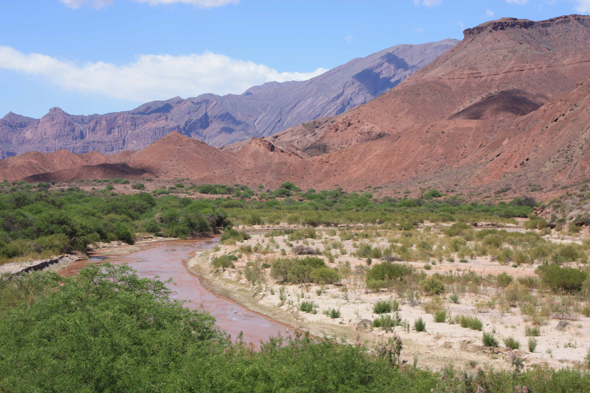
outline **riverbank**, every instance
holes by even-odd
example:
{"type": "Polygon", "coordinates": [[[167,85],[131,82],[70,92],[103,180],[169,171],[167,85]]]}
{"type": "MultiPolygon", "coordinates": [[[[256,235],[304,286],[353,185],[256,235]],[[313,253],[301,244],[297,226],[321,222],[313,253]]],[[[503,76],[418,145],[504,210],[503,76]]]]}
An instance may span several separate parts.
{"type": "MultiPolygon", "coordinates": [[[[210,290],[277,321],[311,333],[316,336],[333,336],[351,343],[361,342],[371,346],[395,334],[400,335],[404,344],[403,359],[411,363],[416,359],[420,366],[435,370],[454,364],[463,369],[472,369],[486,365],[499,369],[511,368],[513,353],[521,358],[527,367],[544,364],[554,368],[580,367],[590,345],[590,318],[582,316],[579,311],[583,304],[566,304],[571,298],[556,296],[535,290],[526,290],[518,280],[536,279],[535,265],[514,266],[496,261],[488,257],[479,257],[460,263],[446,261],[434,263],[408,262],[418,274],[434,275],[438,274],[470,277],[481,284],[454,284],[446,291],[458,294],[460,300],[453,302],[446,296],[424,296],[410,288],[401,293],[394,291],[372,291],[365,286],[366,258],[355,257],[362,242],[351,240],[342,241],[343,231],[339,238],[334,230],[318,231],[316,238],[295,240],[279,234],[254,234],[251,239],[240,243],[222,245],[216,250],[200,253],[187,262],[188,270],[202,278],[204,285],[210,290]],[[269,268],[276,258],[292,258],[301,246],[315,249],[320,258],[325,258],[327,265],[345,273],[341,282],[330,285],[309,284],[283,285],[272,280],[269,268]],[[398,304],[398,312],[403,324],[390,333],[370,325],[380,317],[373,312],[374,304],[384,301],[398,304]],[[462,327],[453,319],[464,315],[477,317],[482,322],[482,328],[474,330],[462,327]],[[233,268],[216,268],[211,263],[213,258],[231,254],[236,257],[233,268]],[[482,331],[494,334],[500,345],[496,348],[485,347],[482,342],[482,331]],[[498,275],[509,275],[514,283],[508,290],[496,284],[498,275]],[[254,283],[246,278],[247,267],[260,269],[258,281],[254,283]],[[433,308],[445,310],[447,315],[445,323],[435,322],[433,308]],[[523,292],[517,296],[526,297],[526,301],[507,300],[506,293],[516,289],[523,292]],[[502,344],[508,337],[518,341],[521,347],[513,350],[502,344]],[[530,315],[525,304],[531,301],[538,302],[538,314],[530,315]],[[414,330],[414,322],[420,318],[426,322],[426,333],[414,330]],[[302,302],[312,303],[314,308],[312,312],[301,312],[302,302]],[[339,310],[340,316],[333,318],[323,314],[330,309],[339,310]],[[328,260],[329,247],[339,249],[332,261],[328,260]],[[538,332],[531,338],[527,329],[538,327],[538,332]],[[538,346],[531,351],[528,347],[532,340],[538,346]],[[550,314],[545,317],[541,316],[544,306],[550,314]]],[[[397,233],[383,231],[371,241],[375,245],[385,247],[397,233]]],[[[579,239],[564,239],[569,243],[579,239]]]]}

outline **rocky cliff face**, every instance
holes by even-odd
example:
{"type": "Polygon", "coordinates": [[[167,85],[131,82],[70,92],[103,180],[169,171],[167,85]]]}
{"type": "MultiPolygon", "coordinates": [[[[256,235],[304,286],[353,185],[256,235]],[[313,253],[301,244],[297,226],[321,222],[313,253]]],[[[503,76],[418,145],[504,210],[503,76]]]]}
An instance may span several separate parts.
{"type": "Polygon", "coordinates": [[[265,137],[310,120],[322,117],[337,115],[364,103],[389,90],[454,46],[459,41],[446,40],[439,42],[420,45],[402,45],[390,48],[364,58],[359,58],[308,81],[300,82],[270,83],[252,88],[240,95],[218,96],[211,94],[185,99],[177,97],[166,101],[149,102],[131,111],[103,115],[73,116],[53,107],[42,119],[33,119],[10,113],[0,120],[0,159],[30,151],[49,152],[65,149],[77,154],[89,153],[96,150],[104,154],[111,154],[127,150],[139,150],[174,131],[214,146],[221,146],[254,137],[265,137]]]}

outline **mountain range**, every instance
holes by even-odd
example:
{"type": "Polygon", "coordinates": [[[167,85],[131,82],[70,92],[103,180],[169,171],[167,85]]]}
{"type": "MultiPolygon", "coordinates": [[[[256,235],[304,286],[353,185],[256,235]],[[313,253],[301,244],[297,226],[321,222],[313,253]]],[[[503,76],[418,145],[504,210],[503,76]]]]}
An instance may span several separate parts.
{"type": "Polygon", "coordinates": [[[10,113],[0,120],[0,159],[32,151],[48,153],[64,149],[74,153],[81,154],[97,151],[103,154],[112,154],[127,150],[140,150],[173,131],[214,146],[229,144],[253,137],[269,136],[301,123],[322,117],[337,115],[367,102],[390,89],[455,45],[457,40],[448,39],[439,42],[416,45],[399,45],[362,58],[355,59],[308,81],[279,83],[273,82],[251,88],[242,94],[221,96],[207,94],[187,99],[175,98],[147,103],[131,111],[102,115],[80,116],[69,115],[59,108],[54,108],[39,120],[10,113]]]}
{"type": "Polygon", "coordinates": [[[64,151],[50,154],[28,153],[0,162],[0,176],[10,180],[57,181],[111,177],[117,171],[129,178],[156,176],[162,179],[189,178],[200,183],[236,183],[274,187],[285,181],[292,181],[301,187],[322,189],[340,187],[350,190],[378,189],[384,193],[400,196],[432,188],[447,192],[472,192],[478,195],[500,195],[506,192],[555,194],[590,177],[590,16],[570,15],[543,21],[503,18],[465,30],[462,41],[388,91],[365,104],[337,115],[302,123],[277,134],[243,141],[218,149],[174,131],[140,152],[119,153],[119,157],[79,155],[64,151]],[[77,160],[85,160],[84,164],[70,165],[77,160]]]}

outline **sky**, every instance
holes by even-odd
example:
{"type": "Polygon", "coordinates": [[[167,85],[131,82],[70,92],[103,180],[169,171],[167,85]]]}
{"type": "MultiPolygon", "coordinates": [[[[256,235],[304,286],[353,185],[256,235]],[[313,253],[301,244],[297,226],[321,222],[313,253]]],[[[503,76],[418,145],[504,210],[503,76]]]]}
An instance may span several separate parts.
{"type": "Polygon", "coordinates": [[[417,44],[451,38],[463,39],[463,29],[503,17],[513,17],[540,20],[573,13],[590,14],[590,0],[312,0],[0,0],[0,117],[11,112],[40,119],[51,107],[59,107],[71,114],[84,115],[129,110],[149,101],[168,99],[177,96],[185,98],[207,93],[223,94],[240,94],[250,87],[272,81],[306,80],[347,62],[399,44],[417,44]]]}

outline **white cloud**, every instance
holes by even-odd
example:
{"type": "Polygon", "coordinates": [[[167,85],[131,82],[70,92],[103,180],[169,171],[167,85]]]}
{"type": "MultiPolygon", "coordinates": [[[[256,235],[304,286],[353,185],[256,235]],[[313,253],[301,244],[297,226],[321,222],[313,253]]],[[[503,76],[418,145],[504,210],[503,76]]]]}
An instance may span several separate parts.
{"type": "Polygon", "coordinates": [[[513,4],[525,5],[524,4],[528,3],[529,0],[504,0],[508,3],[513,4]]]}
{"type": "MultiPolygon", "coordinates": [[[[140,3],[146,3],[152,6],[159,5],[167,5],[180,3],[181,4],[188,4],[203,8],[211,8],[223,6],[229,4],[235,4],[239,3],[239,0],[131,0],[140,3]]],[[[112,4],[114,0],[60,0],[60,2],[73,9],[77,9],[83,6],[86,6],[99,9],[108,5],[112,4]]]]}
{"type": "Polygon", "coordinates": [[[233,59],[227,56],[208,52],[199,55],[195,54],[183,56],[159,55],[140,55],[135,62],[122,66],[101,62],[79,65],[40,54],[24,54],[10,47],[0,45],[0,69],[12,70],[32,76],[38,76],[64,89],[102,94],[106,96],[140,102],[169,98],[175,96],[194,96],[205,93],[212,93],[221,95],[230,93],[239,94],[253,86],[272,81],[306,80],[326,72],[322,67],[309,73],[291,72],[280,72],[263,64],[233,59]]]}
{"type": "Polygon", "coordinates": [[[83,6],[86,6],[99,9],[106,6],[111,4],[113,0],[60,0],[60,2],[64,4],[70,8],[77,9],[83,6]]]}
{"type": "Polygon", "coordinates": [[[570,0],[573,1],[578,4],[574,7],[577,12],[584,13],[590,13],[590,0],[570,0]]]}
{"type": "Polygon", "coordinates": [[[437,6],[441,4],[442,2],[442,0],[413,0],[413,1],[416,6],[421,5],[423,5],[429,7],[437,6]]]}
{"type": "Polygon", "coordinates": [[[352,42],[354,38],[350,33],[347,33],[346,38],[345,36],[345,40],[349,43],[353,43],[352,42]]]}
{"type": "Polygon", "coordinates": [[[494,12],[489,9],[487,9],[486,14],[488,17],[492,18],[495,14],[494,12]]]}

